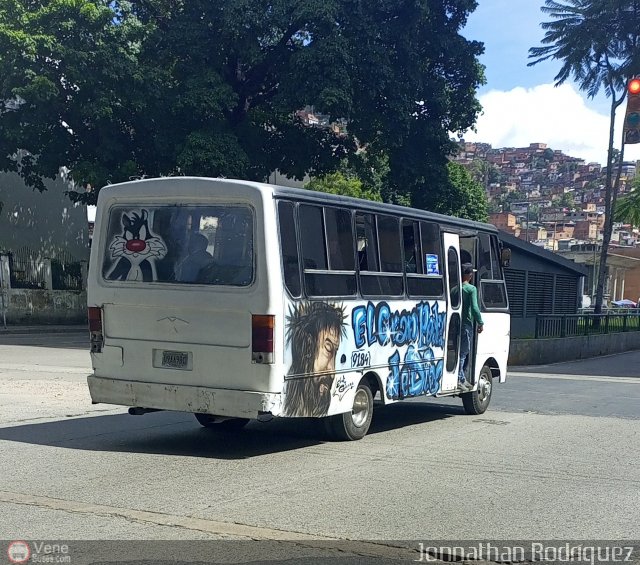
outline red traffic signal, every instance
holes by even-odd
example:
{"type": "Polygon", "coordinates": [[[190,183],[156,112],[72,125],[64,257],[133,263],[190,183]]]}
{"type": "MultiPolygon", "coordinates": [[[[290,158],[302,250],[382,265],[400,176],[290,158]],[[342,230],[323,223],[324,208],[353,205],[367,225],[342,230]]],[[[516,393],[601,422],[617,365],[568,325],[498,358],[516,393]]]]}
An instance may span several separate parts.
{"type": "Polygon", "coordinates": [[[625,119],[623,128],[624,144],[636,144],[640,143],[640,78],[636,77],[629,81],[627,88],[628,95],[627,100],[627,106],[625,114],[625,119]]]}

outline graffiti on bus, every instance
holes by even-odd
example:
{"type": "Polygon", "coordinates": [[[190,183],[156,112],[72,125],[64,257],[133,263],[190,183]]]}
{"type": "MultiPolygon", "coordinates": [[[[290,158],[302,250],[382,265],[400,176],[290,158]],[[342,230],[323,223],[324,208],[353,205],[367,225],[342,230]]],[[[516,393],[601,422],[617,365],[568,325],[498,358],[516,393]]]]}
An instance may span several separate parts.
{"type": "Polygon", "coordinates": [[[433,349],[444,349],[446,316],[444,312],[440,312],[437,301],[430,304],[425,301],[419,303],[411,310],[393,310],[385,300],[375,304],[371,301],[366,304],[353,308],[351,319],[356,348],[371,347],[375,345],[386,346],[390,345],[396,348],[388,359],[389,371],[386,386],[386,397],[394,400],[409,397],[435,393],[439,390],[443,372],[443,359],[433,349]],[[400,349],[407,347],[401,356],[400,349]]]}

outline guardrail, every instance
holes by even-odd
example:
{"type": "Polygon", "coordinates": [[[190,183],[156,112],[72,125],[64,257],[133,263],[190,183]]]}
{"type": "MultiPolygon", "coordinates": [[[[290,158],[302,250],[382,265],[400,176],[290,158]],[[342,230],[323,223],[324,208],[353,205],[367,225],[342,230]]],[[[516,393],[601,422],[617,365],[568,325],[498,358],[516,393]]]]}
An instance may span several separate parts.
{"type": "Polygon", "coordinates": [[[540,315],[536,316],[535,338],[567,337],[635,331],[640,331],[640,311],[631,311],[633,312],[596,314],[574,314],[540,315]]]}

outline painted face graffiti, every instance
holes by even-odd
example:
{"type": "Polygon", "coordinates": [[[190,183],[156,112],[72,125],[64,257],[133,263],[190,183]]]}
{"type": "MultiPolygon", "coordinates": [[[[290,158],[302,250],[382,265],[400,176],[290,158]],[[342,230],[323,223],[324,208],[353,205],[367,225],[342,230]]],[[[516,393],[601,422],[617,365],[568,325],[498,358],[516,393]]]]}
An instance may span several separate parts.
{"type": "Polygon", "coordinates": [[[321,302],[299,303],[292,307],[287,318],[287,342],[291,347],[292,362],[288,372],[290,378],[286,388],[283,415],[299,417],[314,417],[326,415],[331,401],[331,390],[335,376],[335,361],[341,338],[344,334],[344,309],[340,306],[321,302]]]}
{"type": "Polygon", "coordinates": [[[315,373],[330,372],[335,372],[335,358],[340,342],[340,336],[339,331],[335,328],[325,328],[319,332],[317,343],[317,354],[315,359],[313,368],[315,373]]]}

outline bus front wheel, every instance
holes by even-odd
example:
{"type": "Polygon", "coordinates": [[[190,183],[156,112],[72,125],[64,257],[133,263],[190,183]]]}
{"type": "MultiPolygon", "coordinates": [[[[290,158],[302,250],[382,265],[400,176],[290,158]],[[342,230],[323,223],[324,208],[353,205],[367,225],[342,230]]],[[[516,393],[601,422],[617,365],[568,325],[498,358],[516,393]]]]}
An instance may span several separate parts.
{"type": "Polygon", "coordinates": [[[476,390],[462,394],[463,407],[467,415],[479,415],[484,413],[488,408],[491,398],[493,386],[492,385],[492,373],[490,368],[484,365],[480,373],[478,383],[476,390]]]}
{"type": "Polygon", "coordinates": [[[343,440],[358,440],[363,438],[368,431],[372,420],[373,410],[373,395],[370,387],[368,383],[363,381],[358,386],[355,393],[353,406],[351,411],[345,413],[327,417],[326,422],[327,431],[332,438],[343,440]]]}

